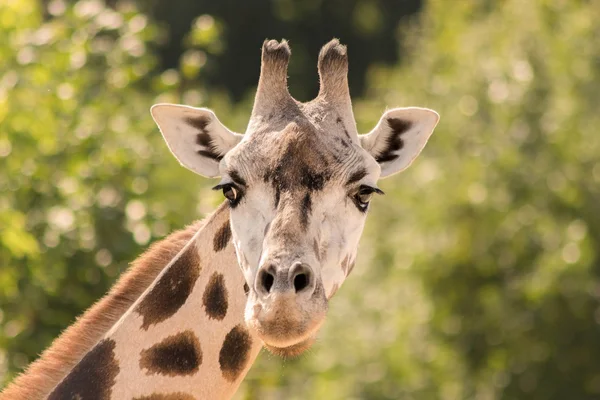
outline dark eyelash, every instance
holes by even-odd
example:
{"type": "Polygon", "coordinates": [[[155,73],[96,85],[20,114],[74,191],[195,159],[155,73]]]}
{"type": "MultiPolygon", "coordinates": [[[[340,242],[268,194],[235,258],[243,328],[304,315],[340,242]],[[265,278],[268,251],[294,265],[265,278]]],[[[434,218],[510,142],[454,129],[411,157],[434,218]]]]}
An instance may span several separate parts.
{"type": "Polygon", "coordinates": [[[385,193],[380,189],[376,187],[373,187],[365,185],[361,185],[359,188],[359,192],[361,192],[365,191],[364,193],[368,194],[369,193],[375,193],[381,195],[385,195],[385,193]]]}
{"type": "Polygon", "coordinates": [[[221,190],[228,187],[231,187],[237,190],[238,195],[237,199],[233,202],[228,200],[230,208],[235,208],[239,203],[243,197],[243,193],[237,185],[233,183],[222,183],[224,184],[219,184],[213,187],[212,190],[221,190]]]}
{"type": "Polygon", "coordinates": [[[358,201],[356,198],[358,194],[370,194],[375,193],[383,195],[385,193],[381,189],[365,185],[360,185],[358,191],[350,195],[353,201],[360,212],[366,213],[368,209],[368,205],[369,204],[365,205],[358,201]]]}
{"type": "Polygon", "coordinates": [[[211,190],[220,190],[226,187],[232,186],[234,187],[236,186],[232,183],[226,183],[222,184],[219,184],[213,187],[211,190]]]}

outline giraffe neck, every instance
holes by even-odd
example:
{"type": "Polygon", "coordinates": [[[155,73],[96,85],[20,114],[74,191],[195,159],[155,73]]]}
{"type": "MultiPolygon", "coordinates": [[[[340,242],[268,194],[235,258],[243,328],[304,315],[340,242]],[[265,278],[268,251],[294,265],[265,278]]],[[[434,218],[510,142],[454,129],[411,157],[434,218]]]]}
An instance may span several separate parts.
{"type": "Polygon", "coordinates": [[[134,261],[129,269],[120,276],[117,282],[106,295],[87,310],[53,342],[51,346],[44,351],[39,358],[30,364],[25,372],[19,376],[0,393],[0,400],[37,400],[46,398],[48,394],[98,342],[153,282],[157,276],[204,225],[204,221],[198,221],[182,230],[173,232],[166,238],[153,244],[146,252],[134,261]]]}
{"type": "Polygon", "coordinates": [[[154,281],[102,338],[48,395],[50,400],[67,398],[88,399],[182,399],[229,398],[234,394],[262,347],[261,341],[245,328],[244,311],[246,300],[243,276],[239,268],[231,240],[228,207],[221,206],[162,271],[154,281]]]}

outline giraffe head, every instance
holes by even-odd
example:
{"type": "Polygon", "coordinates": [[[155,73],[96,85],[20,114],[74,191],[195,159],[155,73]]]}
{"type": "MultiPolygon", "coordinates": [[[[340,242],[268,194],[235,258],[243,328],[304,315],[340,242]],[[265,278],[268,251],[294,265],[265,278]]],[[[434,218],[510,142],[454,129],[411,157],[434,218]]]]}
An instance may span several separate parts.
{"type": "Polygon", "coordinates": [[[348,60],[345,46],[334,40],[325,45],[320,52],[318,66],[321,85],[319,95],[309,103],[301,103],[292,98],[287,89],[287,66],[291,52],[287,42],[270,40],[263,44],[261,73],[252,114],[245,135],[237,134],[226,128],[211,110],[178,105],[160,104],[152,107],[152,114],[172,152],[182,165],[203,176],[222,178],[215,189],[221,189],[231,208],[231,229],[238,260],[249,289],[245,318],[249,327],[254,329],[271,351],[284,356],[299,354],[310,346],[326,315],[329,300],[352,270],[371,197],[382,192],[377,186],[378,180],[407,168],[425,145],[439,119],[434,111],[421,108],[397,108],[386,111],[372,131],[365,135],[358,135],[352,109],[347,80],[348,60]]]}

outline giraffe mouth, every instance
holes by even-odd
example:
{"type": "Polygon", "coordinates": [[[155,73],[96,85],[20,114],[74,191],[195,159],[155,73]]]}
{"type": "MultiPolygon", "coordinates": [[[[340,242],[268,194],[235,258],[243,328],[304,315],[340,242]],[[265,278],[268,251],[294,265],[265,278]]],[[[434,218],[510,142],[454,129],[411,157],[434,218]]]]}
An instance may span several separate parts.
{"type": "Polygon", "coordinates": [[[265,348],[270,352],[275,355],[284,358],[294,358],[300,355],[310,348],[316,340],[316,336],[312,336],[302,341],[287,347],[280,347],[274,346],[264,343],[265,348]]]}
{"type": "Polygon", "coordinates": [[[301,330],[294,321],[278,321],[274,325],[273,323],[261,324],[254,321],[249,321],[248,325],[256,331],[266,347],[274,354],[286,355],[289,354],[299,353],[311,347],[315,340],[317,334],[325,319],[324,317],[312,320],[309,327],[304,326],[301,330]]]}
{"type": "Polygon", "coordinates": [[[327,304],[326,300],[308,312],[288,303],[280,304],[266,311],[262,304],[255,304],[247,309],[246,322],[248,327],[254,330],[265,346],[272,354],[287,358],[294,357],[299,355],[310,348],[315,341],[317,334],[325,320],[327,309],[327,304]]]}
{"type": "Polygon", "coordinates": [[[254,331],[261,340],[266,348],[272,353],[286,358],[297,356],[311,347],[315,340],[316,336],[326,317],[328,307],[328,303],[322,283],[318,280],[314,291],[307,298],[306,293],[298,294],[291,290],[283,292],[274,292],[261,296],[252,291],[246,304],[245,319],[247,326],[254,331]]]}

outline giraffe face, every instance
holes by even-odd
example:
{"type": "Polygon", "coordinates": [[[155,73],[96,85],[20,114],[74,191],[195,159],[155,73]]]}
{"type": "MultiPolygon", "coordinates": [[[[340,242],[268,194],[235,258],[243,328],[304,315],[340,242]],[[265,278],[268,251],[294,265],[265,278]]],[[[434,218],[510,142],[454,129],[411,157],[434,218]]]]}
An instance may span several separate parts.
{"type": "Polygon", "coordinates": [[[226,155],[221,163],[221,181],[217,187],[222,190],[230,205],[232,235],[239,262],[250,290],[246,310],[246,323],[255,329],[269,348],[276,353],[287,355],[298,352],[311,342],[325,317],[329,299],[341,285],[351,271],[371,198],[379,190],[376,183],[380,175],[380,166],[368,153],[341,131],[339,135],[323,132],[308,123],[291,122],[281,130],[250,137],[226,155]]]}
{"type": "Polygon", "coordinates": [[[290,56],[287,44],[272,41],[264,44],[261,78],[252,116],[245,135],[236,134],[227,129],[210,110],[174,105],[153,106],[152,113],[171,151],[184,166],[204,176],[222,178],[215,189],[222,190],[230,209],[231,232],[239,263],[249,289],[245,315],[246,324],[255,331],[272,352],[285,356],[296,355],[309,348],[325,318],[329,300],[352,270],[359,240],[372,196],[383,193],[376,187],[378,179],[406,169],[425,145],[439,118],[435,111],[419,108],[400,108],[387,111],[369,134],[359,136],[356,131],[345,78],[340,76],[347,68],[346,49],[334,40],[324,47],[319,57],[319,71],[322,83],[320,95],[309,103],[299,103],[290,97],[285,86],[285,69],[281,65],[290,56]]]}

